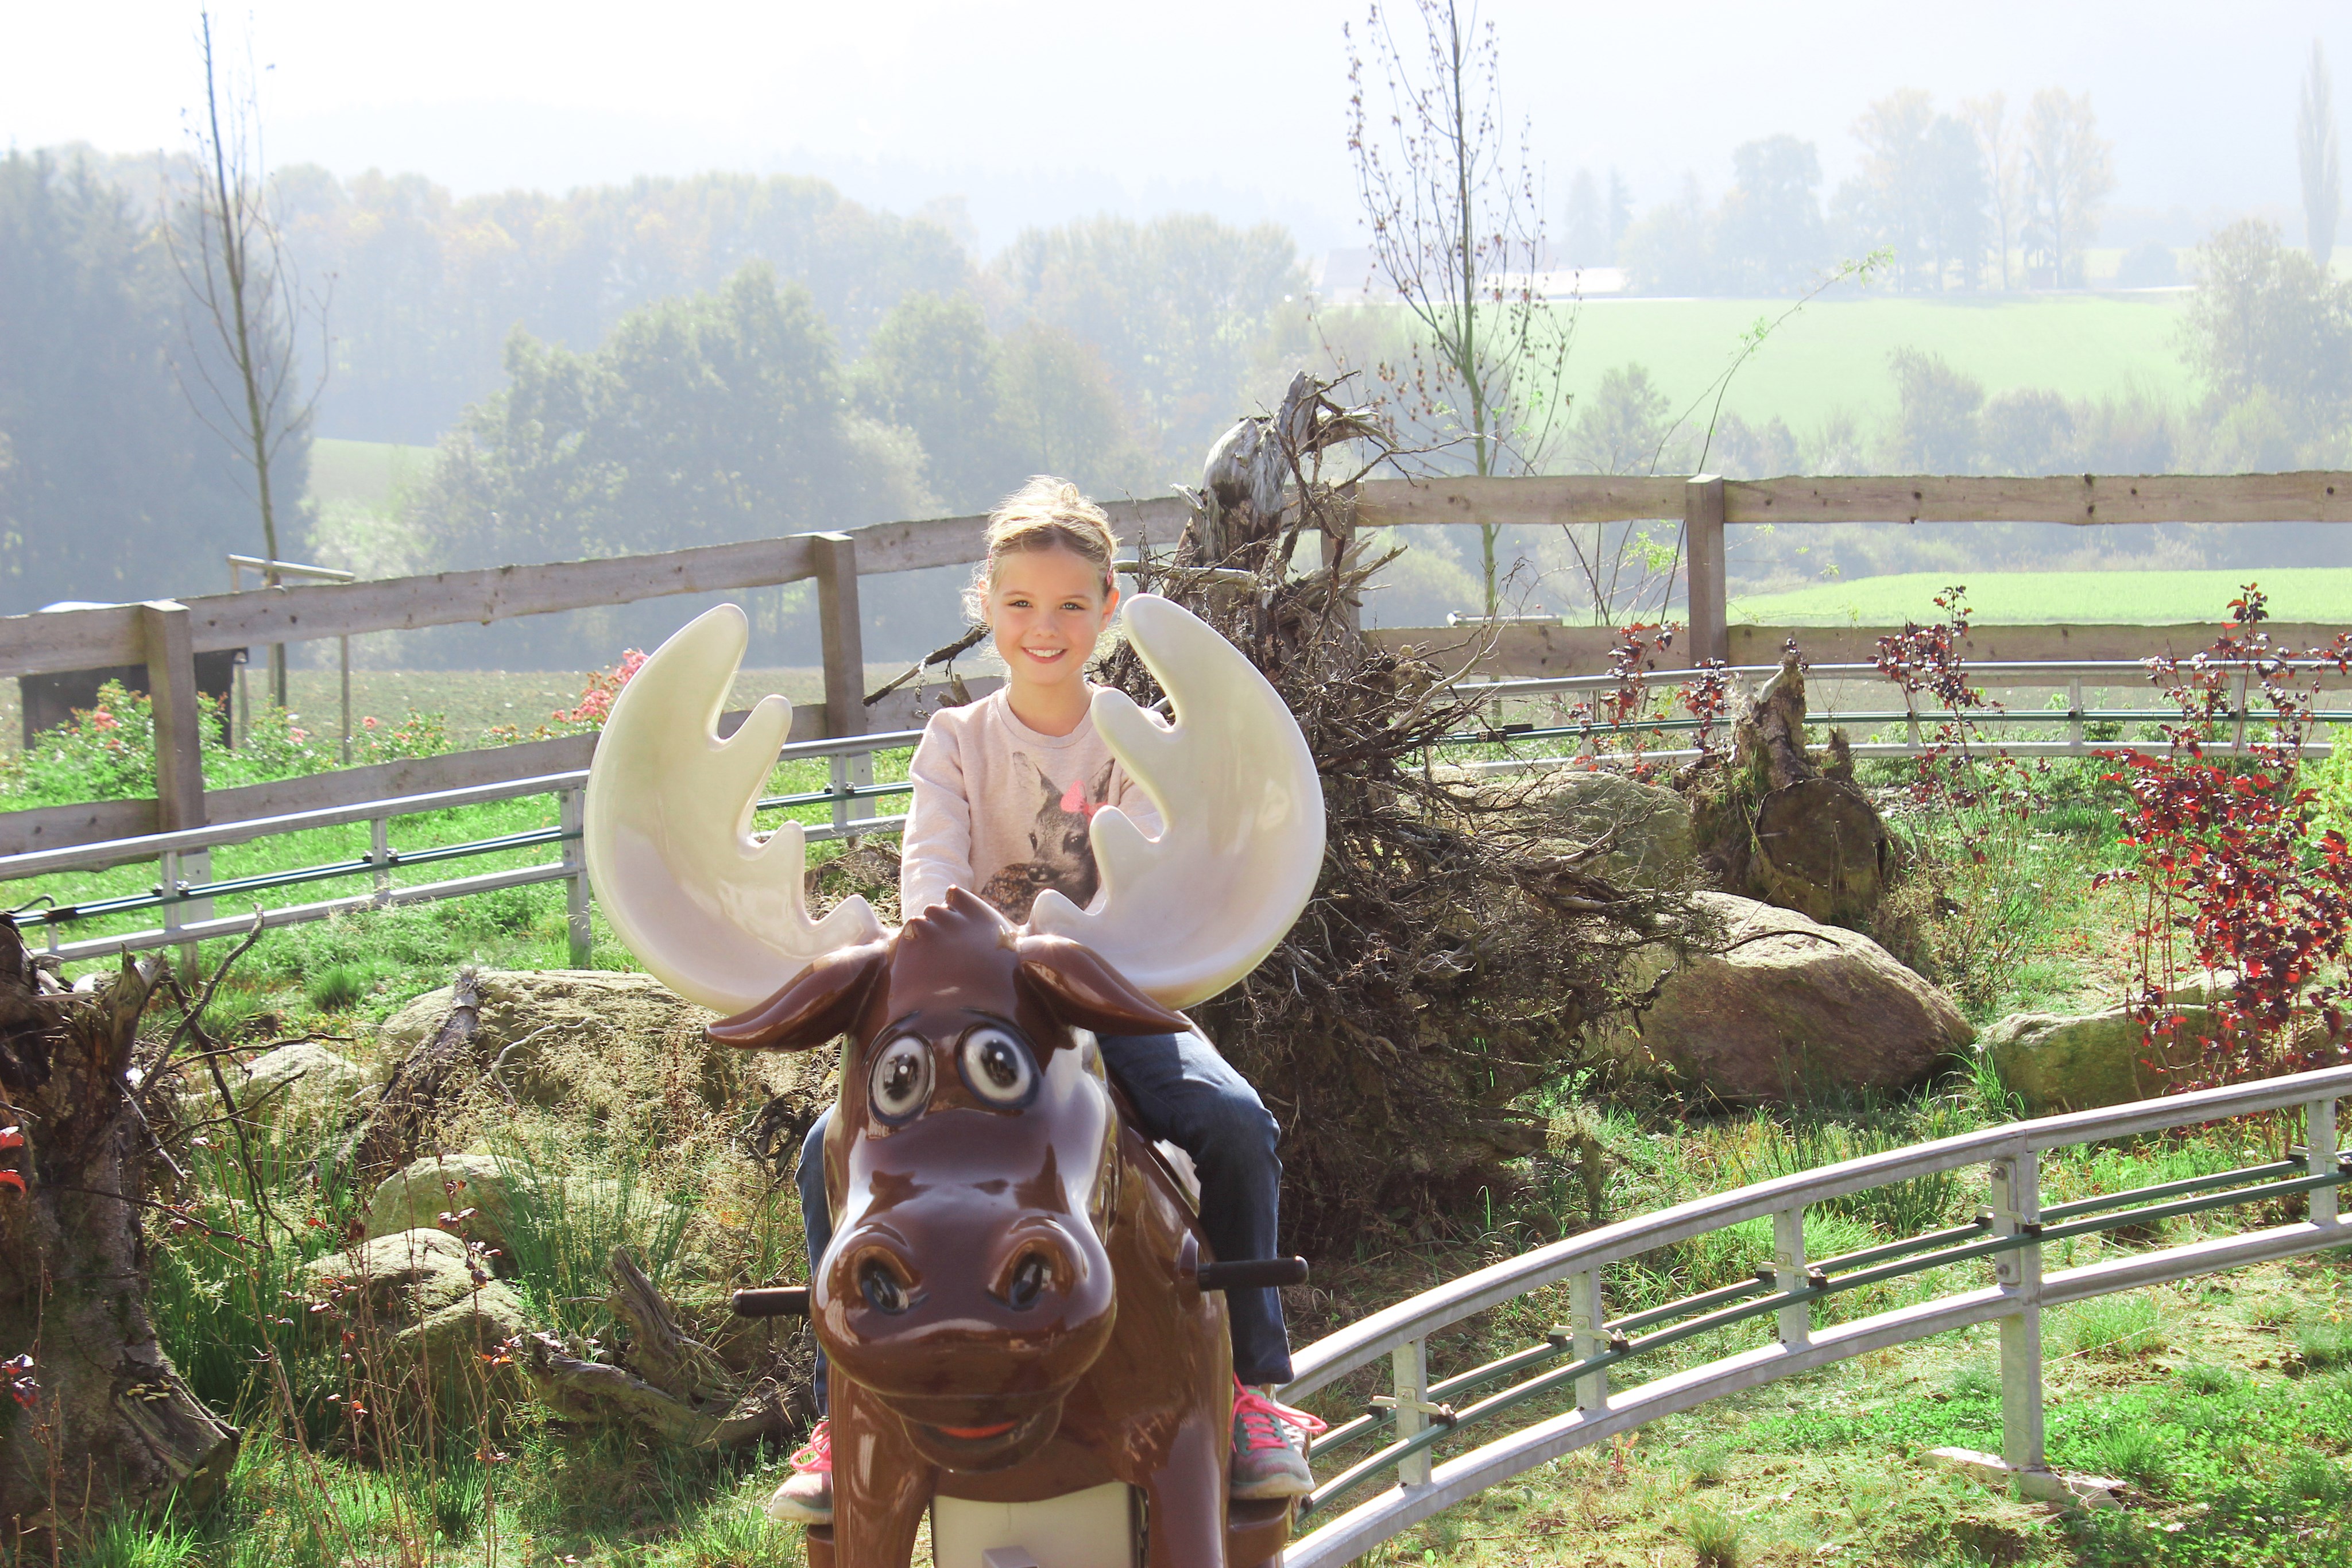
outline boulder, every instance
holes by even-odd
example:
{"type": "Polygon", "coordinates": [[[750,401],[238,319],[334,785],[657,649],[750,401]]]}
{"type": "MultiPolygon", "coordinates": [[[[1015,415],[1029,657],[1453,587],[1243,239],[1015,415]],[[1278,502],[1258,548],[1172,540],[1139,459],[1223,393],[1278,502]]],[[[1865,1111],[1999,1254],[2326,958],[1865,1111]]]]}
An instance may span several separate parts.
{"type": "Polygon", "coordinates": [[[238,1103],[266,1124],[312,1123],[323,1118],[339,1120],[351,1107],[354,1097],[368,1087],[368,1073],[360,1064],[314,1041],[292,1041],[267,1052],[245,1065],[245,1083],[237,1089],[238,1103]]]}
{"type": "Polygon", "coordinates": [[[1521,798],[1524,809],[1541,821],[1543,832],[1579,846],[1608,837],[1611,845],[1592,869],[1620,885],[1646,888],[1678,888],[1690,885],[1697,877],[1696,848],[1688,807],[1676,791],[1604,770],[1565,769],[1550,774],[1521,798]]]}
{"type": "Polygon", "coordinates": [[[2201,1053],[2197,1040],[2221,1028],[2212,1011],[2215,999],[2236,986],[2236,972],[2224,969],[2198,975],[2165,991],[2165,1003],[2180,1020],[2166,1040],[2147,1041],[2140,1022],[2120,1005],[2084,1016],[2027,1012],[2011,1015],[1988,1027],[1978,1043],[1979,1052],[1991,1061],[2004,1085],[2032,1116],[2096,1108],[2161,1095],[2176,1085],[2179,1074],[2195,1067],[2201,1053]]]}
{"type": "Polygon", "coordinates": [[[499,1251],[502,1271],[511,1271],[512,1250],[509,1245],[515,1177],[499,1160],[487,1155],[464,1154],[430,1156],[415,1161],[380,1182],[362,1218],[365,1236],[371,1239],[434,1232],[454,1239],[438,1217],[472,1208],[476,1213],[463,1224],[464,1235],[499,1251]]]}
{"type": "Polygon", "coordinates": [[[487,1376],[485,1357],[504,1343],[530,1332],[532,1325],[522,1301],[507,1284],[490,1278],[477,1279],[464,1241],[444,1230],[418,1228],[377,1238],[313,1261],[304,1270],[310,1296],[327,1309],[312,1317],[364,1334],[375,1332],[386,1352],[383,1371],[396,1383],[421,1370],[444,1389],[471,1388],[487,1376]]]}
{"type": "Polygon", "coordinates": [[[1719,893],[1693,895],[1703,921],[1720,929],[1720,942],[1666,976],[1654,1003],[1611,1044],[1621,1055],[1638,1050],[1685,1092],[1731,1103],[1780,1101],[1832,1092],[1905,1089],[1925,1080],[1942,1060],[1971,1042],[1973,1031],[1951,999],[1864,936],[1749,899],[1719,893]]]}
{"type": "MultiPolygon", "coordinates": [[[[832,1053],[747,1052],[709,1043],[701,1031],[716,1015],[685,1000],[648,975],[602,971],[482,971],[477,977],[480,998],[478,1030],[467,1049],[482,1065],[481,1081],[466,1091],[470,1108],[450,1103],[443,1115],[444,1147],[460,1146],[509,1121],[515,1107],[533,1108],[620,1131],[672,1129],[681,1116],[699,1122],[708,1112],[732,1115],[782,1093],[820,1094],[832,1053]]],[[[398,1062],[432,1040],[451,1009],[454,989],[446,987],[413,999],[383,1024],[378,1040],[387,1061],[398,1062]]]]}

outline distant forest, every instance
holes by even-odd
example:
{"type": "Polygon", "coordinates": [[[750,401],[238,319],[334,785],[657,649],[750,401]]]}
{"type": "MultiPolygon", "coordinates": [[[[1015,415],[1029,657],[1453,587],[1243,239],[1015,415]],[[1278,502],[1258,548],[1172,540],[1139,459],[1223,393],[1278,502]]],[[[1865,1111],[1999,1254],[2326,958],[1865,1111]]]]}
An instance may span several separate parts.
{"type": "MultiPolygon", "coordinates": [[[[270,182],[286,259],[331,344],[314,425],[295,430],[272,476],[280,496],[306,495],[311,434],[433,446],[386,511],[303,512],[285,548],[370,575],[634,551],[982,509],[1028,472],[1066,472],[1102,494],[1155,494],[1196,477],[1206,445],[1303,363],[1370,363],[1406,347],[1394,311],[1317,305],[1290,235],[1196,215],[1092,220],[1024,233],[994,257],[972,255],[953,203],[904,216],[866,209],[818,179],[724,174],[459,199],[425,179],[288,167],[270,182]]],[[[226,588],[225,551],[260,549],[247,477],[187,393],[210,366],[166,237],[185,218],[185,162],[68,149],[0,158],[0,612],[226,588]]],[[[1772,417],[1692,425],[1641,362],[1612,365],[1560,420],[1535,465],[1556,472],[1987,472],[2227,470],[2340,465],[2352,426],[2352,288],[2267,225],[2247,222],[2208,238],[2183,275],[2196,283],[2178,349],[2201,388],[2194,408],[2138,392],[2084,401],[2028,387],[1992,392],[1931,353],[1890,344],[1895,402],[1799,431],[1772,417]]],[[[2063,285],[2075,280],[2112,175],[2087,103],[2052,89],[2015,116],[1991,99],[1944,112],[1917,92],[1874,103],[1855,131],[1869,156],[1823,206],[1815,149],[1786,136],[1739,148],[1734,189],[1712,208],[1691,197],[1635,216],[1622,181],[1576,180],[1552,251],[1563,264],[1613,259],[1650,290],[1790,294],[1834,258],[1879,251],[1874,287],[1919,292],[2063,285]]],[[[1428,622],[1475,600],[1453,540],[1433,534],[1394,572],[1382,619],[1428,622]]],[[[1909,538],[1799,561],[1772,545],[1745,563],[1759,584],[1927,565],[1909,538]]],[[[512,663],[605,664],[623,622],[559,632],[551,622],[479,646],[512,663]]],[[[891,612],[876,656],[926,650],[953,630],[952,591],[934,583],[891,612]]],[[[1542,578],[1563,543],[1534,529],[1512,541],[1542,578]]],[[[778,626],[803,615],[789,593],[760,613],[778,626]]]]}

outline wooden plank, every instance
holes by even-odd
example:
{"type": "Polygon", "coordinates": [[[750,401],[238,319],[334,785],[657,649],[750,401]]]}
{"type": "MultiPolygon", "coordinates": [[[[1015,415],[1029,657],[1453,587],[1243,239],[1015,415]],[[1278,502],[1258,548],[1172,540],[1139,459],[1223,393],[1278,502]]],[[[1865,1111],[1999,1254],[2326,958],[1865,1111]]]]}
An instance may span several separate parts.
{"type": "Polygon", "coordinates": [[[1485,633],[1477,627],[1417,629],[1380,627],[1365,633],[1376,647],[1398,651],[1410,648],[1450,675],[1461,671],[1477,678],[1527,678],[1603,673],[1618,633],[1607,627],[1521,624],[1498,628],[1491,649],[1481,657],[1473,658],[1485,633]]]}
{"type": "Polygon", "coordinates": [[[190,611],[177,601],[157,601],[138,606],[148,685],[152,705],[158,831],[172,831],[205,825],[206,806],[202,765],[203,714],[196,684],[190,611]]]}
{"type": "Polygon", "coordinates": [[[1686,481],[1684,520],[1690,640],[1685,658],[1690,662],[1727,658],[1726,629],[1727,581],[1724,479],[1715,476],[1698,476],[1686,481]]]}
{"type": "Polygon", "coordinates": [[[157,803],[152,798],[61,805],[0,813],[0,855],[15,855],[157,832],[157,803]]]}
{"type": "Polygon", "coordinates": [[[824,687],[824,709],[829,738],[844,737],[866,731],[865,679],[856,541],[845,534],[824,534],[814,538],[819,588],[818,612],[824,687]]]}
{"type": "Polygon", "coordinates": [[[1726,517],[1730,523],[1972,522],[2039,522],[2094,526],[2127,523],[2352,521],[2352,473],[2317,472],[2219,476],[1908,476],[1788,477],[1727,485],[1726,517]]]}
{"type": "MultiPolygon", "coordinates": [[[[1969,663],[2000,662],[2141,660],[2164,652],[2185,657],[2208,649],[2222,630],[2212,622],[2179,625],[2079,625],[1975,626],[1962,649],[1969,663]]],[[[1850,627],[1733,625],[1729,630],[1732,664],[1777,664],[1785,641],[1793,636],[1806,659],[1819,663],[1870,663],[1875,659],[1878,638],[1900,634],[1901,627],[1850,627]]],[[[2266,623],[2273,646],[2303,650],[2326,644],[2344,628],[2329,624],[2266,623]]]]}
{"type": "MultiPolygon", "coordinates": [[[[978,562],[985,559],[985,514],[875,525],[847,531],[856,543],[860,576],[978,562]]],[[[1123,544],[1133,546],[1140,534],[1161,550],[1171,545],[1192,511],[1186,498],[1173,495],[1129,500],[1099,500],[1123,544]]]]}
{"type": "Polygon", "coordinates": [[[1684,476],[1564,476],[1505,477],[1451,476],[1426,480],[1389,479],[1367,482],[1360,487],[1359,527],[1444,524],[1555,525],[1682,517],[1684,507],[1684,476]]]}
{"type": "MultiPolygon", "coordinates": [[[[2166,651],[2185,657],[2208,648],[2221,629],[2210,623],[2170,626],[1978,626],[1963,647],[1964,658],[1970,663],[2140,660],[2166,651]]],[[[1498,629],[1494,651],[1469,672],[1478,678],[1538,678],[1604,674],[1617,634],[1605,627],[1514,624],[1498,629]]],[[[1728,627],[1728,664],[1749,666],[1775,664],[1791,636],[1807,661],[1817,664],[1870,664],[1875,660],[1878,638],[1899,634],[1900,627],[1841,627],[1738,624],[1728,627]]],[[[1450,673],[1466,664],[1479,636],[1475,628],[1377,628],[1366,632],[1375,645],[1388,649],[1412,648],[1450,673]]],[[[2300,650],[2326,645],[2343,627],[2307,623],[2273,623],[2268,626],[2274,645],[2300,650]]],[[[1683,666],[1687,647],[1679,638],[1675,648],[1659,661],[1662,666],[1683,666]]],[[[2352,685],[2352,678],[2328,674],[2321,684],[2330,689],[2352,685]]],[[[2121,679],[2136,683],[2144,677],[2126,671],[2121,679]]]]}
{"type": "MultiPolygon", "coordinates": [[[[472,622],[479,622],[679,594],[770,585],[807,578],[814,571],[806,536],[793,536],[649,555],[498,568],[343,584],[312,584],[188,599],[194,649],[203,651],[472,622]]],[[[0,618],[0,675],[34,674],[142,661],[134,607],[107,607],[96,610],[0,618]]]]}

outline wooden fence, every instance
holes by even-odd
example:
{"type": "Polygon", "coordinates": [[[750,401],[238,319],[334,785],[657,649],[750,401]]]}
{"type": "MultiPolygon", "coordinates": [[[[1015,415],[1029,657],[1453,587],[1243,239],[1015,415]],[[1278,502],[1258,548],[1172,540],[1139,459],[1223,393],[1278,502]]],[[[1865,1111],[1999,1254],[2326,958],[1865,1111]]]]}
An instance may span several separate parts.
{"type": "MultiPolygon", "coordinates": [[[[154,698],[158,792],[153,800],[91,803],[0,813],[0,856],[556,773],[584,765],[593,737],[530,743],[215,791],[204,788],[194,655],[214,650],[511,618],[680,595],[816,580],[825,699],[795,714],[793,740],[846,737],[904,723],[915,695],[870,709],[865,705],[860,578],[980,560],[984,519],[967,516],[595,560],[518,566],[354,583],[289,586],[173,601],[0,618],[0,677],[143,664],[154,698]]],[[[2319,472],[2219,476],[1800,477],[1746,482],[1717,478],[1579,476],[1368,482],[1360,489],[1355,526],[1586,524],[1681,518],[1689,586],[1689,656],[1768,664],[1792,633],[1815,658],[1862,662],[1889,628],[1731,627],[1726,622],[1727,528],[1741,524],[1811,525],[1866,522],[2034,522],[2095,526],[2188,522],[2352,522],[2352,473],[2319,472]]],[[[2211,640],[2211,626],[1983,627],[1971,645],[1974,656],[2007,660],[2135,658],[2163,650],[2189,653],[2211,640]]],[[[1508,626],[1475,673],[1489,676],[1569,674],[1597,670],[1614,637],[1606,628],[1508,626]]],[[[1184,498],[1168,496],[1115,506],[1123,532],[1171,541],[1190,512],[1184,498]]],[[[1386,629],[1373,634],[1389,643],[1467,644],[1466,633],[1386,629]]],[[[2281,642],[2324,643],[2336,627],[2276,626],[2281,642]]]]}

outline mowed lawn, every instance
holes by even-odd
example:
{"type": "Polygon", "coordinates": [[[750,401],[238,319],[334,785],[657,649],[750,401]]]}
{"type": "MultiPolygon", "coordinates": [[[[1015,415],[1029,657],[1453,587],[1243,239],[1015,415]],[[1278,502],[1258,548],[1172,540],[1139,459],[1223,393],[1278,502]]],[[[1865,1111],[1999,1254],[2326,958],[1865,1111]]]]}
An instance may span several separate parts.
{"type": "MultiPolygon", "coordinates": [[[[1722,407],[1754,423],[1780,416],[1805,439],[1832,413],[1843,409],[1866,425],[1893,413],[1896,400],[1888,355],[1906,347],[1937,354],[1994,394],[2011,388],[2048,388],[2074,400],[2143,392],[2180,407],[2198,392],[2179,351],[2179,326],[2189,295],[2184,291],[1932,298],[1854,295],[1842,285],[1780,324],[1732,380],[1722,407]]],[[[1607,371],[1631,362],[1643,364],[1679,415],[1729,366],[1751,326],[1783,316],[1790,300],[1646,298],[1588,299],[1578,310],[1568,386],[1579,397],[1595,389],[1607,371]]],[[[1703,432],[1708,410],[1700,408],[1695,421],[1703,432]]]]}
{"type": "MultiPolygon", "coordinates": [[[[2268,593],[2271,616],[2280,622],[2352,626],[2352,568],[2265,570],[2221,570],[2120,571],[1988,572],[1958,574],[1974,620],[1990,625],[2067,623],[2177,625],[2221,622],[2228,605],[2250,580],[2268,593]]],[[[1737,598],[1728,606],[1733,622],[1759,624],[1820,625],[1886,625],[1937,619],[1934,597],[1953,583],[1954,572],[1914,572],[1835,581],[1783,593],[1737,598]]]]}

